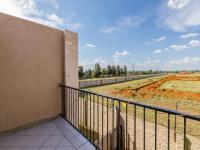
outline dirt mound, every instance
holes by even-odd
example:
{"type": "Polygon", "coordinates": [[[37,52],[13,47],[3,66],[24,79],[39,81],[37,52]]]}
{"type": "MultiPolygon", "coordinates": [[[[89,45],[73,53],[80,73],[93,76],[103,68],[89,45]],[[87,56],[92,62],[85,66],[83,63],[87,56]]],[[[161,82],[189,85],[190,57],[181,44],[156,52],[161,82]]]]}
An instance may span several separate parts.
{"type": "Polygon", "coordinates": [[[118,95],[122,96],[126,98],[130,98],[135,96],[136,92],[134,90],[130,89],[122,89],[120,90],[114,91],[113,90],[112,95],[118,96],[118,95]]]}
{"type": "Polygon", "coordinates": [[[158,95],[164,97],[178,99],[187,99],[196,101],[200,101],[200,93],[186,92],[178,91],[174,89],[161,89],[159,88],[162,84],[166,82],[175,80],[186,81],[200,81],[200,76],[186,76],[180,75],[182,76],[173,75],[171,76],[169,76],[160,80],[144,86],[140,87],[136,89],[132,89],[129,87],[122,89],[113,91],[111,94],[115,96],[120,96],[128,98],[132,98],[136,96],[140,96],[141,98],[148,99],[153,97],[156,95],[158,95]]]}
{"type": "Polygon", "coordinates": [[[149,85],[145,87],[138,90],[138,94],[143,94],[145,93],[149,95],[155,95],[155,92],[158,95],[170,98],[181,99],[188,99],[193,100],[200,101],[200,94],[198,93],[178,91],[174,89],[161,89],[159,88],[163,83],[174,80],[187,81],[200,81],[200,77],[198,76],[178,76],[174,75],[165,78],[159,81],[149,85]]]}

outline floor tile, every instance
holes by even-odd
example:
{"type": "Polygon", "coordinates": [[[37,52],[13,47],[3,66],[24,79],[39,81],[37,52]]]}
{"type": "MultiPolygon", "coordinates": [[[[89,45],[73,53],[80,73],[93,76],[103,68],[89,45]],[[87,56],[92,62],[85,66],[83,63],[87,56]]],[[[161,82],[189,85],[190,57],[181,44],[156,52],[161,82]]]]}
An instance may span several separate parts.
{"type": "Polygon", "coordinates": [[[96,149],[91,143],[87,142],[86,143],[80,146],[77,150],[96,150],[96,149]]]}
{"type": "Polygon", "coordinates": [[[33,138],[33,136],[5,136],[5,139],[0,142],[0,147],[15,147],[13,146],[18,147],[23,147],[25,144],[30,142],[33,138]]]}
{"type": "Polygon", "coordinates": [[[76,147],[74,148],[77,148],[81,145],[87,142],[87,139],[81,135],[77,135],[79,136],[76,136],[71,139],[70,138],[70,142],[76,147]]]}
{"type": "Polygon", "coordinates": [[[44,135],[42,136],[48,135],[52,135],[52,134],[55,130],[57,128],[45,128],[42,130],[41,131],[39,134],[40,135],[44,135]]]}
{"type": "Polygon", "coordinates": [[[23,148],[19,150],[39,150],[39,148],[26,147],[23,148]]]}
{"type": "Polygon", "coordinates": [[[47,140],[48,136],[35,136],[30,142],[25,145],[25,146],[30,147],[39,147],[47,140]]]}
{"type": "Polygon", "coordinates": [[[22,129],[21,131],[9,133],[9,135],[1,136],[0,139],[0,150],[76,150],[76,148],[88,150],[92,149],[90,144],[86,138],[84,137],[76,130],[66,121],[60,117],[56,119],[36,126],[32,128],[22,129]]]}
{"type": "Polygon", "coordinates": [[[45,143],[42,145],[43,147],[50,146],[58,146],[59,144],[60,143],[61,143],[62,138],[63,140],[63,136],[49,136],[45,143]]]}
{"type": "Polygon", "coordinates": [[[61,142],[58,146],[59,147],[72,147],[72,145],[69,140],[68,140],[64,137],[61,142]]]}
{"type": "Polygon", "coordinates": [[[43,147],[38,150],[56,150],[56,147],[43,147]]]}
{"type": "Polygon", "coordinates": [[[76,150],[72,147],[59,147],[55,150],[76,150]]]}
{"type": "Polygon", "coordinates": [[[21,148],[0,148],[0,150],[21,150],[21,148]]]}

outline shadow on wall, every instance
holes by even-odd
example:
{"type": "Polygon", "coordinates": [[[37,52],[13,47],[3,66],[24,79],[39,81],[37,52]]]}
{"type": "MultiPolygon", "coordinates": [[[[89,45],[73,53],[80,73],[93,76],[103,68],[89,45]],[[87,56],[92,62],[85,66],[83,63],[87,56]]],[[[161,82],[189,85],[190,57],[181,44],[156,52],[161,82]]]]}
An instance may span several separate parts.
{"type": "Polygon", "coordinates": [[[119,125],[116,127],[107,134],[104,135],[103,138],[99,139],[99,141],[95,141],[95,144],[99,145],[100,150],[101,149],[108,150],[114,149],[115,150],[126,150],[125,143],[126,139],[125,132],[126,134],[125,129],[125,122],[121,115],[118,113],[120,113],[118,109],[116,109],[116,113],[119,118],[119,120],[117,117],[116,121],[116,125],[119,125]],[[117,132],[118,131],[120,132],[117,132]]]}

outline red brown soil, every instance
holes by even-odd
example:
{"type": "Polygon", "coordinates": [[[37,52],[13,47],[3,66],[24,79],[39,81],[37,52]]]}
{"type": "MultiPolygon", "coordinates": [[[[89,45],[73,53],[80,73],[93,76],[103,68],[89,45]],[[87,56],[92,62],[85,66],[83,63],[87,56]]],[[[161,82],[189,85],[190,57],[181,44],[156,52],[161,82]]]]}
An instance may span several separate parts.
{"type": "Polygon", "coordinates": [[[161,89],[159,88],[162,84],[166,82],[175,80],[186,81],[200,81],[200,76],[185,76],[183,75],[179,76],[174,75],[167,77],[156,82],[150,84],[141,88],[137,89],[137,93],[135,89],[124,89],[112,92],[112,94],[117,95],[121,95],[128,98],[138,96],[138,95],[145,99],[155,97],[153,96],[158,95],[164,97],[178,99],[188,99],[196,101],[200,101],[200,93],[186,92],[178,91],[174,89],[161,89]]]}

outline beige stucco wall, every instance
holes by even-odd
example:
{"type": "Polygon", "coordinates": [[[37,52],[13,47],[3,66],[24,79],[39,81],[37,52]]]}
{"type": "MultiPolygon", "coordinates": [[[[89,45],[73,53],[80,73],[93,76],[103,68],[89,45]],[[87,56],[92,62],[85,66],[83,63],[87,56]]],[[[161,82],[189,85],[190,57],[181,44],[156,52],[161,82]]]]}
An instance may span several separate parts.
{"type": "Polygon", "coordinates": [[[60,98],[61,97],[59,85],[57,84],[64,81],[64,31],[59,30],[35,23],[0,13],[0,85],[0,132],[4,131],[47,118],[55,116],[61,113],[60,98]]]}
{"type": "Polygon", "coordinates": [[[65,62],[65,84],[68,86],[78,88],[79,86],[78,67],[78,34],[67,30],[65,30],[65,62]],[[76,57],[77,59],[75,59],[76,57]]]}

